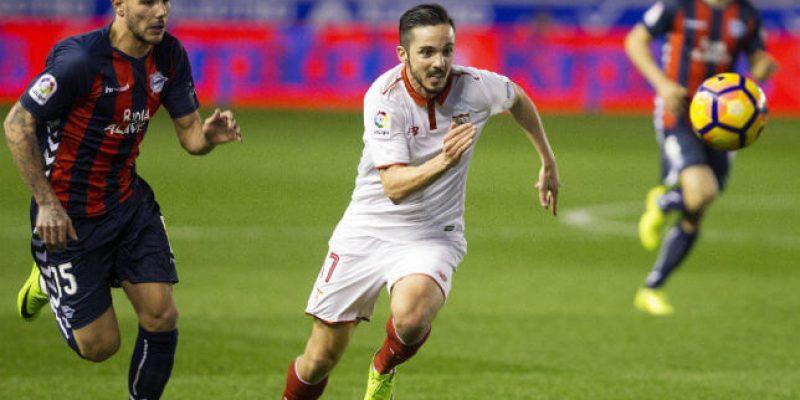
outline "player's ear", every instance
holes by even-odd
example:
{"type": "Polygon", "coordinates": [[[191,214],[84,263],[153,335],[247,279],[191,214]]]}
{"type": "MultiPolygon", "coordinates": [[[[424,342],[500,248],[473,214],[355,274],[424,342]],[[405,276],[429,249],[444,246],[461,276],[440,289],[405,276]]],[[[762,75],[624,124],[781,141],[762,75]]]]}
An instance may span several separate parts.
{"type": "Polygon", "coordinates": [[[408,54],[406,50],[403,46],[397,46],[396,51],[397,56],[400,62],[405,64],[408,60],[408,54]]]}

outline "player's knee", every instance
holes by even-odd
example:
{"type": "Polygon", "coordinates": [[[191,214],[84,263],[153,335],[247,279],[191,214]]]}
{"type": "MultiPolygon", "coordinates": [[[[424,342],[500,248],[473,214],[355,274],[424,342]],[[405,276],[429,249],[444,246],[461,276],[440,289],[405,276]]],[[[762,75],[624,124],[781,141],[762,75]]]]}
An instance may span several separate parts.
{"type": "Polygon", "coordinates": [[[393,319],[394,327],[397,334],[402,341],[407,344],[412,344],[417,342],[424,337],[431,327],[431,319],[427,312],[420,310],[415,310],[410,312],[393,314],[393,319]]]}
{"type": "Polygon", "coordinates": [[[316,382],[324,378],[334,367],[340,358],[341,354],[329,349],[319,349],[315,350],[309,350],[301,357],[302,368],[298,368],[300,374],[303,379],[309,382],[316,382]]]}
{"type": "Polygon", "coordinates": [[[174,330],[177,326],[177,322],[179,317],[179,313],[176,306],[171,306],[154,310],[150,310],[140,313],[139,318],[139,323],[141,327],[147,331],[154,332],[161,332],[174,330]]]}
{"type": "Polygon", "coordinates": [[[118,334],[108,334],[108,335],[98,337],[90,341],[85,341],[77,342],[81,357],[87,360],[98,363],[106,360],[112,356],[119,350],[120,344],[120,339],[118,334]]]}

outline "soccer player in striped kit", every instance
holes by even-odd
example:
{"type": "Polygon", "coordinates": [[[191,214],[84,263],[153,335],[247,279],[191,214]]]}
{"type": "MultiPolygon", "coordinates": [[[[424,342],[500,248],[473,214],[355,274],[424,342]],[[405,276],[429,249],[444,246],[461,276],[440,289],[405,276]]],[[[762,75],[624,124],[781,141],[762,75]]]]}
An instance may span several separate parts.
{"type": "Polygon", "coordinates": [[[634,303],[637,308],[652,315],[668,315],[675,312],[662,288],[669,276],[685,259],[697,238],[703,214],[725,186],[734,153],[716,150],[706,146],[692,131],[688,117],[688,105],[690,97],[704,80],[716,74],[733,70],[738,56],[746,54],[753,77],[758,80],[766,80],[777,68],[775,61],[765,50],[764,37],[758,12],[749,0],[663,0],[656,3],[645,13],[642,21],[628,34],[625,45],[628,56],[636,67],[656,90],[655,126],[661,151],[662,165],[661,184],[650,190],[646,200],[646,210],[639,222],[639,235],[643,246],[650,252],[660,247],[660,253],[644,285],[636,294],[634,303]],[[665,36],[662,59],[663,66],[659,67],[650,51],[651,40],[665,36]],[[665,223],[665,214],[672,211],[682,213],[679,222],[668,231],[662,243],[662,230],[665,223]]]}
{"type": "Polygon", "coordinates": [[[435,315],[444,304],[451,287],[455,271],[466,252],[463,218],[467,172],[475,144],[491,115],[508,111],[531,140],[542,162],[537,183],[540,204],[555,214],[559,180],[556,162],[534,104],[521,89],[506,77],[487,71],[453,64],[455,45],[455,26],[442,6],[426,4],[414,7],[403,14],[399,23],[400,45],[395,49],[400,63],[380,76],[366,93],[364,104],[364,147],[351,201],[329,242],[329,251],[309,298],[306,313],[314,317],[311,335],[303,354],[291,363],[283,396],[284,400],[306,400],[320,398],[327,382],[327,376],[345,350],[358,321],[370,319],[377,297],[384,288],[389,289],[391,316],[386,323],[386,340],[370,362],[365,400],[388,400],[392,398],[396,367],[413,356],[428,339],[435,315]]]}
{"type": "Polygon", "coordinates": [[[211,117],[201,120],[187,53],[177,39],[164,31],[171,8],[169,0],[113,0],[114,21],[104,28],[60,41],[51,50],[43,72],[36,77],[7,115],[4,124],[6,141],[19,171],[33,194],[30,210],[34,267],[18,298],[18,312],[30,321],[49,301],[61,333],[71,348],[82,358],[100,363],[118,351],[121,339],[109,288],[121,285],[138,316],[139,330],[129,370],[129,399],[159,399],[170,375],[177,343],[177,310],[171,288],[178,280],[160,209],[148,184],[136,174],[135,162],[150,119],[163,104],[173,121],[181,145],[189,153],[202,156],[218,145],[242,139],[232,112],[216,110],[211,117]]]}

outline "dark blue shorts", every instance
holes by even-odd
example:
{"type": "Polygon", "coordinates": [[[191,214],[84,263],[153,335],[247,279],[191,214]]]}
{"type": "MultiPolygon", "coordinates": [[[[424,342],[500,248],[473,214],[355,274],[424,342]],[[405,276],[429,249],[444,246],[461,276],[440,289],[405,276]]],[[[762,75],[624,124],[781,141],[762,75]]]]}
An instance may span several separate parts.
{"type": "Polygon", "coordinates": [[[670,186],[678,184],[679,173],[690,166],[699,165],[708,165],[712,170],[718,182],[720,190],[724,189],[733,160],[734,152],[720,151],[707,146],[692,130],[686,123],[679,123],[676,127],[664,130],[663,134],[659,134],[659,140],[662,165],[661,179],[663,184],[670,186]]]}
{"type": "MultiPolygon", "coordinates": [[[[35,231],[32,237],[32,253],[45,281],[52,308],[63,335],[69,341],[73,330],[85,326],[98,318],[112,305],[111,287],[118,287],[123,280],[133,283],[154,282],[165,282],[174,283],[178,281],[174,260],[159,207],[149,186],[140,179],[133,195],[118,207],[103,216],[92,218],[72,219],[79,241],[69,240],[66,251],[47,251],[35,231]]],[[[37,208],[32,201],[31,212],[31,225],[35,224],[37,208]]]]}

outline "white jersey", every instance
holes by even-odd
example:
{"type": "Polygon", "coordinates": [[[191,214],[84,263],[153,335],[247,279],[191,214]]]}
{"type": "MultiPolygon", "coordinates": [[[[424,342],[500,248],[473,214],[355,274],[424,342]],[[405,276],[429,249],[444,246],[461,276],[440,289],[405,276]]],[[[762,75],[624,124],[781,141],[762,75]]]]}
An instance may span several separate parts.
{"type": "Polygon", "coordinates": [[[426,99],[413,92],[402,64],[384,73],[372,84],[364,98],[364,146],[352,199],[330,242],[347,247],[348,238],[371,237],[390,242],[402,242],[438,238],[464,242],[464,206],[467,174],[475,143],[490,116],[508,110],[516,100],[513,86],[508,78],[488,71],[453,65],[447,87],[434,99],[426,99]],[[439,154],[443,146],[443,140],[452,121],[459,123],[471,122],[478,129],[473,144],[462,156],[459,162],[426,187],[415,192],[395,205],[386,195],[379,176],[379,169],[393,165],[420,165],[439,154]]]}

